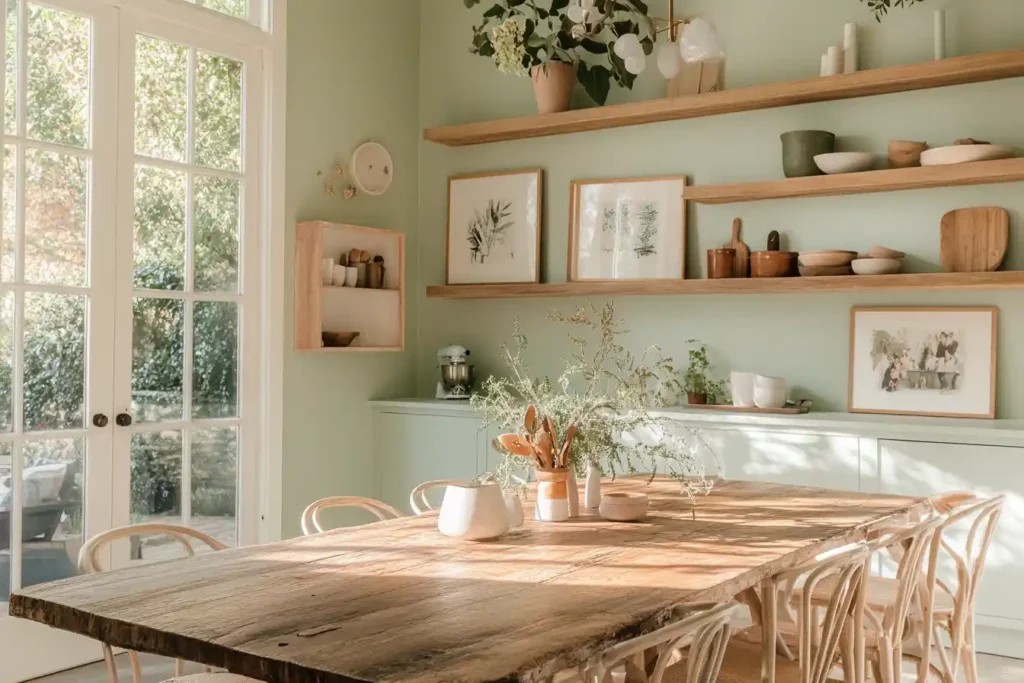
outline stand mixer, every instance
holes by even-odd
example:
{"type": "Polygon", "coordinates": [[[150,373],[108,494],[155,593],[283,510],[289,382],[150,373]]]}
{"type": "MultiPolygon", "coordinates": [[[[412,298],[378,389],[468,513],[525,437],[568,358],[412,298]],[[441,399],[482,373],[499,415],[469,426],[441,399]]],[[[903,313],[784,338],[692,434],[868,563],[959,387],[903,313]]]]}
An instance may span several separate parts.
{"type": "Polygon", "coordinates": [[[465,400],[469,398],[474,379],[474,366],[468,364],[467,359],[471,352],[463,346],[453,345],[438,350],[437,355],[438,361],[441,371],[441,381],[437,384],[436,398],[446,400],[465,400]]]}

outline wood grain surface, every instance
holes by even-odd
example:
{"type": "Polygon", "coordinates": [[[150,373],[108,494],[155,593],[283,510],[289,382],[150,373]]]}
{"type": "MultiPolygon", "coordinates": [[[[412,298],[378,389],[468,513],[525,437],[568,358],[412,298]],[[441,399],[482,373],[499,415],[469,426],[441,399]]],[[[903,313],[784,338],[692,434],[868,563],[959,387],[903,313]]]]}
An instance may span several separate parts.
{"type": "Polygon", "coordinates": [[[200,662],[273,683],[537,681],[619,642],[666,623],[686,603],[726,599],[829,548],[863,538],[869,529],[901,519],[926,505],[922,499],[748,482],[723,482],[693,509],[674,480],[631,480],[605,484],[606,491],[644,490],[651,498],[650,515],[641,523],[609,523],[592,516],[563,523],[535,523],[528,508],[526,525],[491,543],[470,543],[440,536],[434,514],[389,521],[266,545],[229,550],[180,561],[135,567],[33,587],[12,596],[9,613],[131,649],[200,662]]]}
{"type": "Polygon", "coordinates": [[[989,272],[997,270],[1003,263],[1008,249],[1010,218],[1007,210],[999,207],[974,207],[950,211],[942,217],[940,232],[940,260],[946,272],[989,272]]]}

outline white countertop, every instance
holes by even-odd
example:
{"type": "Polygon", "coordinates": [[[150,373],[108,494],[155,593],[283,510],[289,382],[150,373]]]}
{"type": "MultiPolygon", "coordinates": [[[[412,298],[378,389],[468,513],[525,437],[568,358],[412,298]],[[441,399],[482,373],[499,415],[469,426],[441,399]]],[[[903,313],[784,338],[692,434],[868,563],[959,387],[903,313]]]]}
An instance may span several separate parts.
{"type": "MultiPolygon", "coordinates": [[[[857,414],[838,412],[812,412],[802,415],[765,415],[716,411],[691,410],[684,407],[657,409],[652,412],[696,426],[749,430],[754,429],[774,431],[797,431],[866,437],[950,442],[983,443],[1024,445],[1024,420],[988,420],[857,414]]],[[[404,399],[371,401],[371,407],[376,411],[401,413],[459,415],[472,416],[477,412],[465,401],[412,398],[404,399]]]]}

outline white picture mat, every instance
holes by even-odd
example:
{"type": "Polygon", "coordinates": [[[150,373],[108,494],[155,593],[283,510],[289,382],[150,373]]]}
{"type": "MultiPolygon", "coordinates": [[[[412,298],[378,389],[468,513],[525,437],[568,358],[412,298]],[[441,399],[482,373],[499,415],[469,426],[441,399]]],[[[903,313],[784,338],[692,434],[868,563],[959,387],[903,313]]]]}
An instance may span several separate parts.
{"type": "Polygon", "coordinates": [[[685,229],[683,196],[686,180],[681,178],[595,183],[581,183],[576,186],[574,224],[575,278],[579,280],[667,279],[680,279],[684,277],[684,251],[685,229]],[[626,202],[633,208],[635,222],[635,207],[650,203],[658,208],[658,234],[652,242],[657,254],[643,258],[631,257],[631,245],[618,249],[613,236],[611,242],[603,229],[605,209],[622,206],[626,202]]]}
{"type": "Polygon", "coordinates": [[[994,412],[992,387],[994,358],[993,317],[997,314],[991,310],[968,311],[964,310],[935,311],[869,310],[855,311],[852,318],[853,330],[852,338],[850,410],[901,413],[988,416],[994,412]],[[955,331],[964,366],[956,392],[942,393],[935,391],[907,390],[888,392],[881,387],[887,364],[883,361],[873,369],[871,355],[873,330],[884,329],[892,334],[905,330],[955,331]]]}
{"type": "Polygon", "coordinates": [[[447,277],[447,284],[536,282],[538,278],[540,195],[540,175],[536,170],[521,173],[451,179],[449,187],[447,277]],[[483,262],[474,262],[468,239],[468,227],[477,212],[486,209],[489,199],[511,202],[511,214],[509,218],[515,224],[500,252],[483,262]]]}

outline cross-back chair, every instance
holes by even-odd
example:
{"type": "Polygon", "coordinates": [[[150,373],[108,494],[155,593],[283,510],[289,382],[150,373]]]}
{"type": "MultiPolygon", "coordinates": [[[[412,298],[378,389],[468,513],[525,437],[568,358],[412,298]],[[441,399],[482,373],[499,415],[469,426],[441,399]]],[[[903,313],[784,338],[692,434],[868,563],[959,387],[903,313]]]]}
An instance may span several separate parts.
{"type": "Polygon", "coordinates": [[[406,516],[388,504],[371,498],[352,496],[333,496],[318,500],[309,505],[304,511],[301,518],[301,529],[304,536],[326,532],[322,525],[320,515],[323,510],[335,508],[359,508],[368,511],[376,517],[378,521],[385,521],[406,516]]]}

